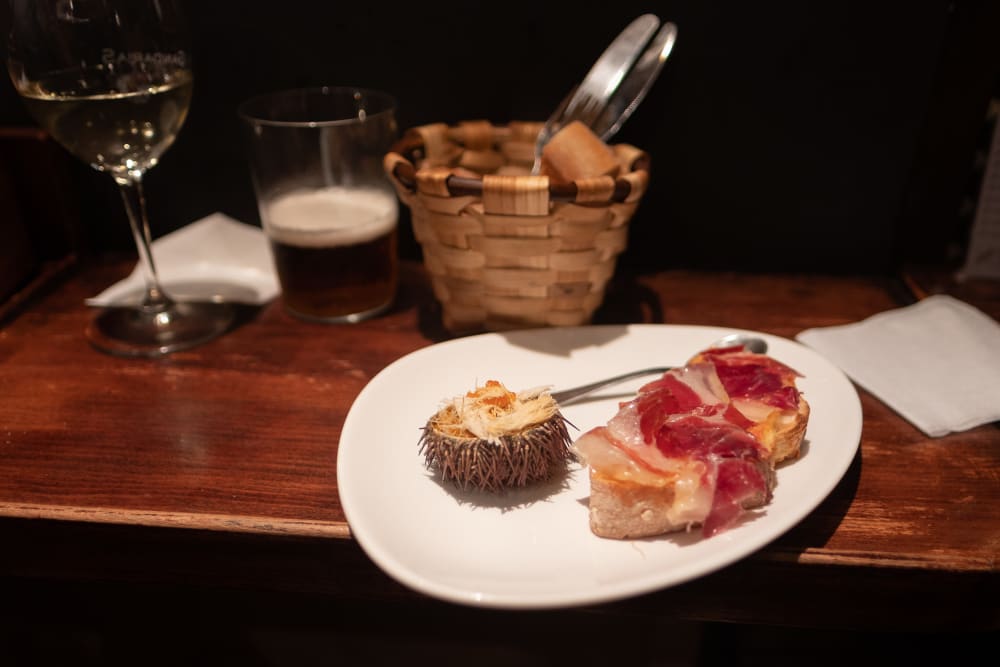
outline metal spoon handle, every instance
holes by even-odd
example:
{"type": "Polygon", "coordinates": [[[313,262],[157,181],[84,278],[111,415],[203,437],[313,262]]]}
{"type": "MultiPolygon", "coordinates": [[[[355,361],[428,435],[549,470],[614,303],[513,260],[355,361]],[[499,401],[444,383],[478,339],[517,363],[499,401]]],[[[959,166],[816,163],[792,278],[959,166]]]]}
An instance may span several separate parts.
{"type": "Polygon", "coordinates": [[[650,42],[634,66],[608,101],[600,116],[590,123],[592,130],[607,143],[614,136],[644,98],[658,76],[673,48],[677,34],[677,25],[667,21],[650,42]]]}
{"type": "Polygon", "coordinates": [[[662,374],[673,367],[655,367],[634,371],[581,386],[551,393],[551,395],[560,405],[564,405],[575,400],[591,393],[605,387],[624,382],[631,379],[648,375],[658,374],[662,374]]]}
{"type": "MultiPolygon", "coordinates": [[[[550,393],[559,405],[564,405],[604,387],[616,384],[639,377],[656,374],[662,374],[675,367],[655,367],[634,371],[598,381],[586,385],[550,393]]],[[[759,354],[765,354],[769,348],[766,341],[759,337],[741,333],[735,333],[725,336],[708,347],[713,348],[724,348],[732,346],[743,346],[747,351],[759,354]]]]}
{"type": "Polygon", "coordinates": [[[554,134],[574,119],[578,119],[589,126],[604,109],[610,97],[618,88],[627,72],[631,69],[643,50],[660,25],[660,20],[655,14],[643,14],[632,21],[609,45],[588,72],[582,82],[571,91],[545,123],[536,140],[534,162],[532,174],[539,174],[542,148],[554,134]]]}

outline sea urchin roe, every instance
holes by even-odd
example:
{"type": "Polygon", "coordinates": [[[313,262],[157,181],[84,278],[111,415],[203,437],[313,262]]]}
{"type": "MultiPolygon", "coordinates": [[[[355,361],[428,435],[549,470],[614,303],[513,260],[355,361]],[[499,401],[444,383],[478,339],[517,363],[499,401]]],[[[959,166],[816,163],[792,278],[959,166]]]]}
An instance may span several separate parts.
{"type": "Polygon", "coordinates": [[[545,388],[529,390],[515,393],[508,390],[498,381],[489,381],[485,385],[459,397],[445,401],[439,411],[430,418],[423,430],[419,443],[427,468],[439,474],[442,480],[454,483],[460,488],[499,492],[549,478],[573,458],[567,424],[558,409],[558,405],[545,388]]]}
{"type": "Polygon", "coordinates": [[[545,388],[527,390],[519,393],[510,392],[501,382],[490,380],[482,386],[448,402],[435,417],[433,426],[439,433],[456,438],[477,438],[496,443],[501,436],[519,433],[551,418],[558,410],[558,404],[547,392],[545,388]]]}

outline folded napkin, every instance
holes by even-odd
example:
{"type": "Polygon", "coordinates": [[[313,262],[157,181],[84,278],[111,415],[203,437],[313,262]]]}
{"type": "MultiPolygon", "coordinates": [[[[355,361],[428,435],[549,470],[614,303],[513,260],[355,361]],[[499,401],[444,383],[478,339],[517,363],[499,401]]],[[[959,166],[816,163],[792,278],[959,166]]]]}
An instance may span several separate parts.
{"type": "MultiPolygon", "coordinates": [[[[153,241],[151,248],[161,285],[168,294],[179,300],[218,299],[240,303],[263,304],[276,297],[279,290],[266,238],[261,229],[237,221],[221,213],[215,213],[153,241]]],[[[134,271],[126,278],[86,301],[88,305],[97,306],[136,304],[141,298],[145,288],[142,269],[137,265],[134,271]]]]}
{"type": "Polygon", "coordinates": [[[929,436],[936,437],[1000,420],[1000,324],[973,306],[946,295],[934,295],[907,307],[884,312],[857,323],[805,330],[796,336],[798,340],[819,352],[836,364],[856,382],[880,399],[929,436]]]}

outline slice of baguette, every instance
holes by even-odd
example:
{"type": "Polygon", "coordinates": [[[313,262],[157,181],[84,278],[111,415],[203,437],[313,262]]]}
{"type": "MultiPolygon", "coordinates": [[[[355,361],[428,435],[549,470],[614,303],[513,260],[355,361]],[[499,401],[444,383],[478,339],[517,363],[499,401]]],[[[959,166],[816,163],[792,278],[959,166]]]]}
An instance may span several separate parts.
{"type": "MultiPolygon", "coordinates": [[[[711,509],[711,497],[693,498],[678,492],[678,479],[661,485],[639,483],[634,481],[618,479],[590,470],[591,493],[589,503],[589,521],[591,530],[596,536],[617,539],[630,539],[654,536],[682,530],[689,530],[702,524],[703,518],[711,509]]],[[[770,499],[770,494],[775,482],[773,467],[765,461],[760,461],[759,468],[761,475],[765,477],[767,492],[746,499],[741,505],[744,510],[765,505],[770,499]]]]}
{"type": "Polygon", "coordinates": [[[597,536],[616,539],[625,539],[652,536],[684,529],[687,524],[676,520],[674,511],[677,499],[676,485],[672,483],[656,486],[615,479],[591,470],[590,477],[589,521],[591,531],[597,536]]]}

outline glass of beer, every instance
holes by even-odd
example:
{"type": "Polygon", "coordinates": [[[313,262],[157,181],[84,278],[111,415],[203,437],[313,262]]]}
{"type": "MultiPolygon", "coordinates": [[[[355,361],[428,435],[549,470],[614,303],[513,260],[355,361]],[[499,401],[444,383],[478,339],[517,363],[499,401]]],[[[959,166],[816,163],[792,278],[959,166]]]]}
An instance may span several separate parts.
{"type": "Polygon", "coordinates": [[[397,229],[398,209],[397,197],[383,170],[382,159],[397,136],[394,99],[384,92],[348,87],[321,87],[269,93],[247,100],[239,108],[247,139],[250,168],[263,229],[269,240],[286,310],[302,319],[324,322],[357,322],[384,312],[394,300],[398,279],[397,229]]]}

